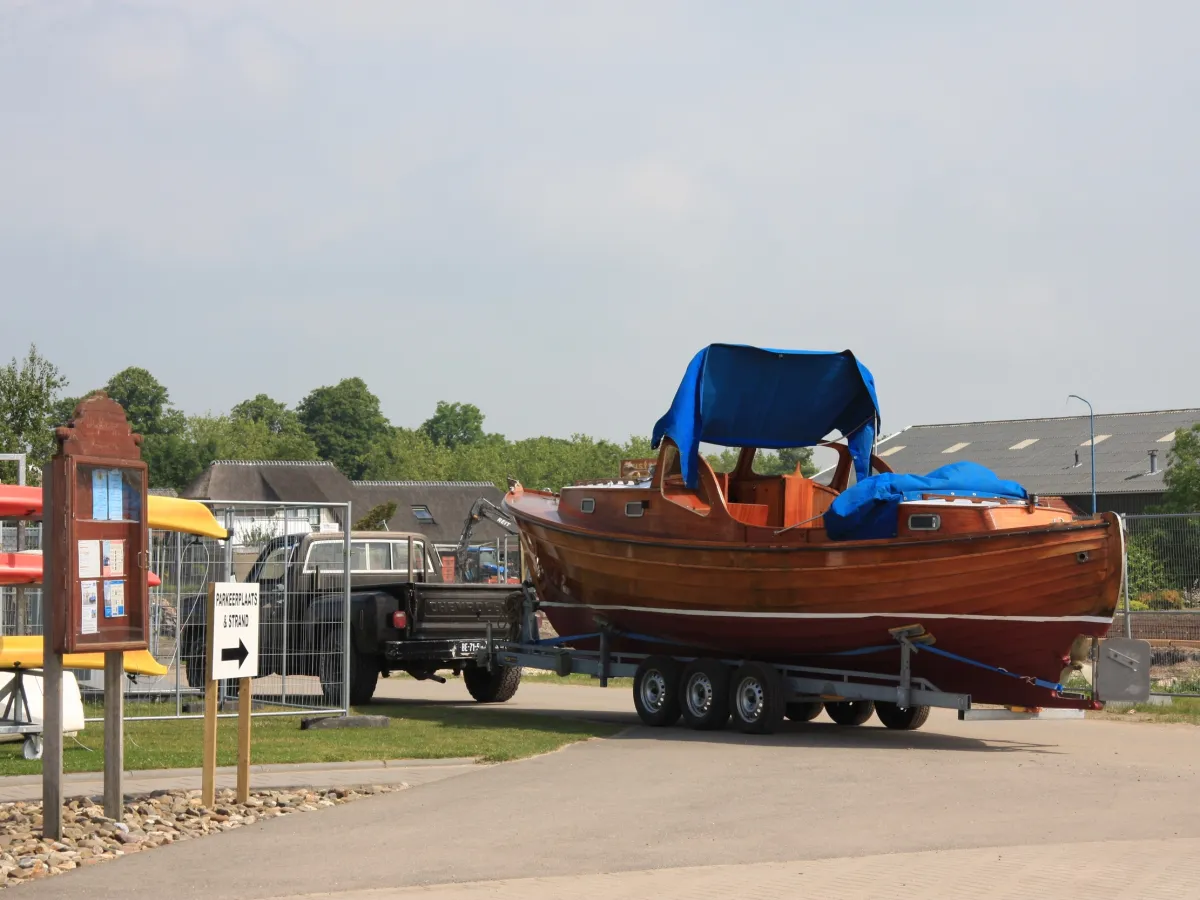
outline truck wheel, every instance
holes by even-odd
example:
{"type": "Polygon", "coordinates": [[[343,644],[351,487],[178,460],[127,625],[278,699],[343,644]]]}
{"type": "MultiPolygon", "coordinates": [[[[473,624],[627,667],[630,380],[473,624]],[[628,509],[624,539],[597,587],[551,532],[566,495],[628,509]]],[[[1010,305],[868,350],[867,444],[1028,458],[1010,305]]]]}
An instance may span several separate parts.
{"type": "Polygon", "coordinates": [[[930,712],[930,706],[921,706],[899,707],[896,703],[886,702],[876,702],[875,712],[881,723],[887,728],[897,730],[915,730],[920,728],[928,719],[930,712]]]}
{"type": "Polygon", "coordinates": [[[874,711],[875,704],[871,701],[847,701],[825,702],[825,709],[830,718],[837,724],[843,726],[856,726],[861,725],[867,721],[874,711]]]}
{"type": "Polygon", "coordinates": [[[730,714],[729,669],[717,659],[695,659],[685,667],[680,680],[679,705],[685,726],[698,730],[718,730],[724,728],[728,722],[730,714]]]}
{"type": "Polygon", "coordinates": [[[633,692],[635,708],[639,717],[645,725],[652,727],[663,727],[672,725],[680,718],[681,712],[678,692],[681,679],[682,667],[675,659],[663,656],[651,656],[641,662],[636,670],[633,685],[633,692]]]}
{"type": "Polygon", "coordinates": [[[760,662],[746,662],[736,670],[731,681],[730,702],[734,724],[742,733],[765,734],[773,733],[782,723],[786,706],[782,680],[776,667],[760,662]]]}
{"type": "Polygon", "coordinates": [[[803,722],[811,721],[817,717],[823,709],[823,704],[819,701],[805,701],[801,702],[793,702],[786,704],[785,715],[790,721],[803,722]]]}
{"type": "MultiPolygon", "coordinates": [[[[331,636],[326,642],[317,661],[317,666],[322,688],[323,700],[327,706],[340,707],[343,701],[343,679],[342,674],[344,649],[338,636],[331,636]]],[[[350,704],[354,706],[369,703],[377,686],[380,668],[378,658],[363,654],[351,644],[350,651],[350,704]]]]}
{"type": "Polygon", "coordinates": [[[205,660],[202,656],[200,657],[186,657],[183,661],[188,684],[191,688],[203,691],[206,683],[205,660]]]}
{"type": "Polygon", "coordinates": [[[463,679],[470,694],[477,702],[484,703],[505,702],[513,697],[517,691],[521,677],[521,669],[516,667],[507,667],[497,666],[490,671],[485,667],[477,665],[470,665],[463,669],[463,679]]]}

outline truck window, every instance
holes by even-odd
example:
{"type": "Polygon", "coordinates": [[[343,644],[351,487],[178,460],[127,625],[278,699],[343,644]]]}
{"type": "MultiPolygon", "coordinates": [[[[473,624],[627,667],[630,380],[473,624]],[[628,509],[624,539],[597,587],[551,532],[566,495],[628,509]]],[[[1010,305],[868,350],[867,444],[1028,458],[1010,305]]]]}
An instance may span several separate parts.
{"type": "MultiPolygon", "coordinates": [[[[424,565],[426,573],[434,573],[433,565],[427,561],[423,541],[413,541],[412,571],[417,572],[421,571],[424,565]]],[[[392,543],[393,569],[399,572],[408,572],[407,554],[408,541],[397,541],[392,543]]]]}
{"type": "MultiPolygon", "coordinates": [[[[367,569],[372,572],[393,571],[391,547],[388,542],[371,541],[365,544],[367,569]]],[[[358,571],[357,564],[353,571],[358,571]]]]}
{"type": "Polygon", "coordinates": [[[342,571],[344,550],[342,541],[329,540],[314,542],[310,545],[305,562],[304,571],[307,574],[315,572],[318,568],[323,572],[337,573],[342,571]]]}
{"type": "Polygon", "coordinates": [[[291,547],[285,545],[278,547],[271,552],[262,563],[257,574],[257,580],[262,581],[283,579],[287,560],[291,547]]]}

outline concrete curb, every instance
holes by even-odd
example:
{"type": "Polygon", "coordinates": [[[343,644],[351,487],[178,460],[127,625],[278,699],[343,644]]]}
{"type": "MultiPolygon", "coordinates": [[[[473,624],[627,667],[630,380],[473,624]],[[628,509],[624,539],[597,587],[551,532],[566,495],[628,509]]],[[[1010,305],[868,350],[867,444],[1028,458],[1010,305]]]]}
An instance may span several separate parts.
{"type": "MultiPolygon", "coordinates": [[[[251,765],[250,772],[260,774],[278,774],[358,770],[437,767],[451,767],[478,764],[477,758],[421,758],[414,759],[366,760],[304,764],[273,764],[251,765]]],[[[202,773],[200,768],[128,770],[123,774],[131,778],[169,778],[199,777],[202,773]]],[[[0,791],[9,786],[19,786],[42,783],[42,775],[0,776],[0,791]]],[[[64,785],[93,780],[103,776],[102,771],[65,773],[63,779],[64,785]]],[[[236,774],[236,766],[225,766],[216,768],[216,774],[236,774]]]]}

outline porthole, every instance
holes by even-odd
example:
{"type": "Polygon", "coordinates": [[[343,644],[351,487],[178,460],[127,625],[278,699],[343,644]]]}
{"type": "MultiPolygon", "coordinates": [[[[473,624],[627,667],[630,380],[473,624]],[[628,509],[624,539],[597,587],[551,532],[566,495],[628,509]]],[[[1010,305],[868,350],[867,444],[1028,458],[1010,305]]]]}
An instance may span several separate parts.
{"type": "Polygon", "coordinates": [[[595,507],[595,502],[594,498],[583,498],[580,503],[580,508],[581,512],[589,514],[594,513],[595,507]]]}
{"type": "Polygon", "coordinates": [[[647,504],[643,501],[632,501],[625,504],[625,513],[627,517],[642,517],[644,513],[647,504]]]}
{"type": "Polygon", "coordinates": [[[912,531],[935,531],[940,529],[940,516],[935,514],[915,514],[909,516],[909,529],[912,531]]]}

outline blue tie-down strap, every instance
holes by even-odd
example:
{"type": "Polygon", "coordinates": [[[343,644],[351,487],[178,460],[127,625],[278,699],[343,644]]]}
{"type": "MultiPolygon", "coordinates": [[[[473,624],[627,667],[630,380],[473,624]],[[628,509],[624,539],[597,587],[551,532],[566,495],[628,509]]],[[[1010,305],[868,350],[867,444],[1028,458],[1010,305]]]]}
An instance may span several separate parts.
{"type": "Polygon", "coordinates": [[[534,644],[541,646],[557,646],[568,642],[589,639],[600,638],[600,633],[596,633],[572,635],[568,636],[561,636],[553,638],[535,640],[534,644]]]}
{"type": "Polygon", "coordinates": [[[1060,683],[1053,683],[1035,677],[1025,676],[962,656],[931,645],[921,645],[913,648],[921,652],[930,652],[957,661],[1000,674],[1059,693],[1064,689],[1060,683]]]}

